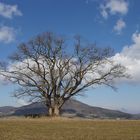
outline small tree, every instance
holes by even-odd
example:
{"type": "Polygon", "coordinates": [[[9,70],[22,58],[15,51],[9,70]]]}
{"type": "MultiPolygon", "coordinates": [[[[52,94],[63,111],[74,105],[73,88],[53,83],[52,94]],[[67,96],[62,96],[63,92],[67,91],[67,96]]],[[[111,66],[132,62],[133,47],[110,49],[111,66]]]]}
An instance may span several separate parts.
{"type": "Polygon", "coordinates": [[[46,104],[50,116],[57,116],[60,114],[60,110],[64,103],[68,100],[73,96],[78,94],[88,88],[94,85],[99,85],[104,84],[113,88],[112,81],[117,78],[125,77],[125,68],[119,64],[115,64],[111,58],[111,49],[107,48],[97,48],[95,44],[86,44],[82,43],[80,37],[75,37],[73,45],[70,43],[71,48],[67,48],[68,42],[62,38],[56,36],[52,33],[45,33],[38,36],[26,43],[20,44],[16,53],[9,57],[11,63],[7,65],[1,65],[1,74],[7,79],[19,85],[19,89],[15,93],[14,95],[19,98],[25,96],[30,97],[30,101],[36,101],[41,100],[46,104]]]}

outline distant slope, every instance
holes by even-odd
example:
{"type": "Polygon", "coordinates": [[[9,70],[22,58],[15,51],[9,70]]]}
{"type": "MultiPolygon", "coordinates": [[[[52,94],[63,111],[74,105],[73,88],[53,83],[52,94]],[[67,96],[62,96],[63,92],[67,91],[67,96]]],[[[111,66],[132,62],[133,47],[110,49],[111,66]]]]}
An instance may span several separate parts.
{"type": "MultiPolygon", "coordinates": [[[[112,118],[116,119],[117,118],[132,119],[133,117],[133,115],[119,111],[106,109],[98,107],[93,107],[76,100],[70,100],[66,102],[62,108],[61,113],[62,116],[73,117],[93,118],[112,118]]],[[[18,108],[10,107],[0,107],[1,116],[11,115],[18,116],[23,116],[27,114],[47,114],[47,109],[45,105],[41,103],[35,103],[25,106],[23,106],[18,108]]]]}
{"type": "Polygon", "coordinates": [[[18,116],[20,116],[28,114],[45,114],[43,115],[47,114],[47,110],[46,106],[42,103],[34,103],[32,104],[20,107],[16,110],[15,111],[13,114],[13,115],[18,116]]]}
{"type": "Polygon", "coordinates": [[[98,107],[93,107],[86,104],[80,102],[76,100],[70,100],[66,102],[63,107],[62,110],[63,113],[68,112],[72,113],[72,112],[74,113],[75,111],[76,115],[76,116],[90,118],[125,118],[127,119],[132,117],[132,115],[130,114],[119,111],[106,109],[98,107]]]}
{"type": "Polygon", "coordinates": [[[0,107],[0,116],[4,116],[13,114],[17,109],[17,108],[9,106],[3,106],[5,107],[0,107]]]}

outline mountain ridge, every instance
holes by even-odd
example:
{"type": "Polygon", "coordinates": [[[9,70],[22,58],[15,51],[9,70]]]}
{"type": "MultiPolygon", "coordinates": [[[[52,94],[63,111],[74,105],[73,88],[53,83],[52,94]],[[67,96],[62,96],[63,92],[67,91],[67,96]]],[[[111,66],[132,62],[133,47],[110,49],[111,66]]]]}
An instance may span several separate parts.
{"type": "MultiPolygon", "coordinates": [[[[107,109],[104,108],[91,106],[81,102],[77,100],[71,99],[73,100],[68,100],[63,106],[60,113],[61,113],[62,116],[71,117],[75,117],[90,118],[92,119],[97,118],[106,119],[104,118],[111,119],[138,119],[140,118],[139,115],[134,115],[127,113],[122,112],[122,111],[107,109]]],[[[1,117],[8,116],[24,116],[28,114],[38,114],[45,115],[47,114],[47,110],[46,106],[42,103],[33,103],[28,105],[19,107],[14,107],[10,106],[0,107],[0,115],[1,117]]]]}

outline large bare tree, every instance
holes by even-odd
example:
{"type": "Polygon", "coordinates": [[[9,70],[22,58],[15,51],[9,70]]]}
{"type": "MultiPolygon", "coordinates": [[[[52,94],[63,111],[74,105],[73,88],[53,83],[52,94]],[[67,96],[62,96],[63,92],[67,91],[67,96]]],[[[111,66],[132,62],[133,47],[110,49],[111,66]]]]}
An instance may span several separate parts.
{"type": "Polygon", "coordinates": [[[14,95],[19,98],[24,96],[28,96],[31,101],[42,101],[46,104],[50,116],[57,116],[60,114],[60,110],[64,103],[68,100],[73,96],[78,94],[89,88],[89,87],[104,84],[113,88],[112,81],[117,78],[126,77],[125,68],[119,64],[113,61],[111,57],[112,56],[110,48],[98,48],[95,44],[83,43],[80,37],[75,37],[72,42],[66,40],[59,36],[56,36],[50,32],[39,35],[28,42],[20,44],[17,51],[13,55],[9,57],[10,60],[8,66],[3,63],[1,65],[1,70],[0,74],[4,76],[6,79],[18,84],[19,86],[18,90],[15,91],[14,95]]]}

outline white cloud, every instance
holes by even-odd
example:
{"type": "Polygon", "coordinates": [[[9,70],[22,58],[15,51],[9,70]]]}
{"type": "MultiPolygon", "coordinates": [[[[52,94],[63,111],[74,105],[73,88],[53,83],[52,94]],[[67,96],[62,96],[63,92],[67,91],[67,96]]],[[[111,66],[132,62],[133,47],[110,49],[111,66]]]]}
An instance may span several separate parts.
{"type": "Polygon", "coordinates": [[[2,26],[1,28],[0,26],[0,42],[6,43],[10,43],[14,41],[15,40],[15,36],[16,32],[14,29],[14,28],[6,26],[2,26]]]}
{"type": "Polygon", "coordinates": [[[129,46],[125,46],[123,50],[122,49],[122,54],[123,54],[128,57],[133,59],[140,60],[140,33],[136,32],[132,35],[132,38],[133,44],[129,46]]]}
{"type": "Polygon", "coordinates": [[[102,16],[106,19],[107,19],[109,14],[112,15],[119,14],[123,15],[127,14],[128,10],[128,2],[127,2],[124,0],[106,0],[106,2],[105,3],[100,5],[101,13],[102,16]]]}
{"type": "Polygon", "coordinates": [[[14,16],[22,16],[22,14],[20,10],[19,10],[17,5],[8,5],[0,2],[0,15],[6,18],[9,18],[10,19],[14,16]]]}
{"type": "Polygon", "coordinates": [[[125,46],[121,52],[122,53],[118,53],[114,56],[114,60],[120,63],[126,67],[127,69],[128,74],[130,74],[132,78],[131,79],[127,79],[127,82],[134,83],[140,83],[140,33],[136,32],[132,35],[132,38],[133,44],[129,45],[130,46],[125,46]]]}
{"type": "Polygon", "coordinates": [[[123,28],[124,29],[126,27],[126,23],[121,19],[119,19],[116,23],[116,25],[114,27],[114,32],[115,30],[117,34],[121,34],[123,28]]]}
{"type": "MultiPolygon", "coordinates": [[[[138,32],[136,32],[132,34],[132,44],[123,47],[123,48],[121,52],[116,54],[112,57],[115,62],[124,65],[127,69],[127,73],[131,75],[131,78],[129,79],[122,79],[121,81],[125,83],[125,82],[127,83],[136,84],[140,84],[140,33],[138,32]]],[[[26,67],[26,65],[22,65],[22,63],[18,62],[20,63],[17,63],[9,65],[9,70],[19,69],[18,68],[18,66],[21,70],[21,67],[24,73],[25,69],[27,74],[28,73],[31,74],[32,77],[36,79],[36,77],[34,77],[34,74],[33,74],[26,69],[26,67]]],[[[107,65],[103,68],[102,67],[98,67],[105,70],[103,72],[109,68],[110,68],[110,65],[106,64],[107,65]],[[105,68],[106,66],[106,69],[105,68]]],[[[93,76],[90,71],[86,76],[87,76],[87,79],[93,78],[91,77],[93,76]]],[[[24,60],[26,63],[26,61],[30,63],[31,66],[34,66],[34,63],[30,60],[24,60]]],[[[40,58],[40,63],[42,62],[45,66],[45,61],[42,61],[43,58],[40,58]]],[[[96,70],[93,77],[98,76],[97,74],[96,76],[96,70]]],[[[41,80],[37,77],[37,81],[39,82],[41,80]]],[[[69,76],[68,74],[66,78],[69,78],[69,76]]],[[[47,63],[46,65],[46,70],[47,68],[47,63]]],[[[120,83],[120,78],[119,81],[120,83]]],[[[74,59],[73,60],[74,62],[74,59]]],[[[76,62],[76,59],[75,60],[76,62]]],[[[58,62],[59,64],[59,61],[58,62]]]]}
{"type": "Polygon", "coordinates": [[[128,11],[128,3],[124,0],[109,0],[109,1],[106,6],[106,9],[107,7],[110,11],[109,10],[110,14],[114,14],[118,13],[123,15],[127,13],[128,11]]]}
{"type": "Polygon", "coordinates": [[[17,102],[18,104],[23,106],[31,104],[23,99],[18,99],[17,102]]]}

